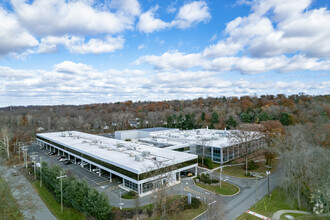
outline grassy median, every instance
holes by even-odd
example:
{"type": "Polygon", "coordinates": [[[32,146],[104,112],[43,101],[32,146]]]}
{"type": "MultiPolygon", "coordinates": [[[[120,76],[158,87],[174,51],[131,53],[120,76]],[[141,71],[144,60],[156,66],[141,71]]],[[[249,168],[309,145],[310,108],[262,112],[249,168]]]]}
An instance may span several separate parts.
{"type": "Polygon", "coordinates": [[[220,189],[220,185],[213,185],[201,183],[196,183],[196,185],[200,187],[216,193],[220,195],[232,195],[236,194],[239,190],[240,189],[236,186],[227,182],[222,181],[220,189]]]}
{"type": "Polygon", "coordinates": [[[39,182],[40,181],[33,181],[32,184],[45,204],[55,217],[60,220],[81,220],[86,219],[85,215],[76,210],[77,209],[63,207],[63,212],[61,212],[61,206],[55,199],[51,192],[48,191],[46,187],[40,187],[39,182]]]}
{"type": "Polygon", "coordinates": [[[17,205],[16,201],[11,193],[10,189],[7,182],[1,177],[0,178],[0,218],[3,219],[23,219],[23,217],[18,206],[17,205]]]}

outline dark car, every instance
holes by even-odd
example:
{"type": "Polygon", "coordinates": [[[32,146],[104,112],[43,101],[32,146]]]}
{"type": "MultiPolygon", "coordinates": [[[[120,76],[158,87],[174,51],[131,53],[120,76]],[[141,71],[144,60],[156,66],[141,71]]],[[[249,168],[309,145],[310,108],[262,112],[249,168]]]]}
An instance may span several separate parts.
{"type": "Polygon", "coordinates": [[[53,156],[56,155],[56,152],[53,152],[49,155],[53,156]]]}
{"type": "Polygon", "coordinates": [[[68,165],[73,163],[69,160],[67,160],[63,162],[65,163],[63,164],[68,165]]]}

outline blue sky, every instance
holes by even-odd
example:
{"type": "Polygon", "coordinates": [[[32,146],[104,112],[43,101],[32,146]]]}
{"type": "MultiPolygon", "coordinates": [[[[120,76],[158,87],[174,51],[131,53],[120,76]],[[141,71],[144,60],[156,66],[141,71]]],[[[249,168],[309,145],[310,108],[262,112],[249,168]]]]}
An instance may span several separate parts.
{"type": "Polygon", "coordinates": [[[328,1],[296,0],[240,0],[170,1],[106,0],[102,1],[84,0],[29,0],[5,0],[0,3],[0,106],[18,105],[80,104],[123,101],[186,99],[213,96],[235,96],[285,93],[289,95],[303,92],[309,94],[329,94],[330,80],[330,14],[328,1]]]}

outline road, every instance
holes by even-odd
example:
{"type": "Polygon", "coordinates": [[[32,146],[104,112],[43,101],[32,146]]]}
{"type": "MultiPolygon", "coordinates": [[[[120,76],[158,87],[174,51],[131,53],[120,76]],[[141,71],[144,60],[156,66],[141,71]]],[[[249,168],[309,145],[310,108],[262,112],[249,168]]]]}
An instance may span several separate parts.
{"type": "MultiPolygon", "coordinates": [[[[263,178],[258,180],[252,179],[237,178],[235,177],[229,176],[222,174],[222,179],[227,181],[240,187],[240,191],[237,195],[229,197],[220,196],[221,198],[221,203],[224,204],[223,210],[224,208],[223,214],[220,219],[228,220],[232,220],[238,217],[252,206],[258,201],[268,194],[268,182],[267,178],[263,178]]],[[[280,169],[278,169],[273,173],[271,174],[270,179],[270,187],[271,191],[279,185],[281,176],[280,169]]],[[[212,213],[207,213],[196,219],[200,220],[209,219],[208,216],[212,216],[212,213]]],[[[219,179],[219,174],[213,176],[213,178],[219,179]]]]}

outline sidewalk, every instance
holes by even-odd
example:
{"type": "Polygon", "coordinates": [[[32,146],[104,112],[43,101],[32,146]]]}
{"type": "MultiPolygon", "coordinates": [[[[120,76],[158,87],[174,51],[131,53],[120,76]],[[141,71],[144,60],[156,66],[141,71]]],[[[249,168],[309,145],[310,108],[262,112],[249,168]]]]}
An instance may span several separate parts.
{"type": "Polygon", "coordinates": [[[24,176],[20,175],[14,176],[13,173],[16,169],[12,167],[4,167],[4,174],[3,176],[6,181],[11,189],[12,194],[20,208],[20,210],[25,219],[48,220],[56,220],[56,219],[43,202],[38,195],[28,180],[24,176]]]}

